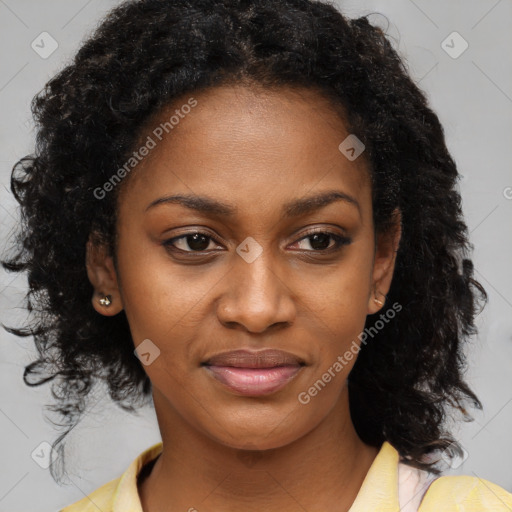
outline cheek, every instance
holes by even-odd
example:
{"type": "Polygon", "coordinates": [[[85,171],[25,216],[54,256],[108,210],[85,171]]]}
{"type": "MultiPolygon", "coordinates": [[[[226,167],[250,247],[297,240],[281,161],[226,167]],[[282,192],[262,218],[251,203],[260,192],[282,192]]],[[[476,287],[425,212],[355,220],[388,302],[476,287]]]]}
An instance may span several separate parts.
{"type": "Polygon", "coordinates": [[[165,370],[172,368],[175,376],[187,372],[193,358],[194,341],[198,335],[212,319],[209,315],[209,302],[217,284],[222,282],[226,269],[212,267],[207,271],[198,266],[185,267],[172,262],[165,249],[157,246],[153,242],[129,243],[137,237],[119,237],[119,271],[121,279],[123,304],[134,343],[137,347],[145,340],[150,340],[159,356],[152,365],[145,368],[151,379],[167,378],[165,370]],[[158,373],[160,364],[163,364],[162,374],[158,373]]]}
{"type": "Polygon", "coordinates": [[[311,332],[312,337],[323,341],[318,345],[319,355],[319,364],[316,372],[323,372],[337,361],[338,356],[343,356],[348,350],[352,350],[343,362],[342,374],[347,375],[355,363],[355,358],[358,352],[359,337],[364,328],[368,311],[368,305],[371,283],[371,260],[366,253],[354,253],[330,272],[323,274],[321,279],[313,279],[308,276],[303,282],[301,294],[304,300],[303,314],[310,318],[311,332]]]}
{"type": "Polygon", "coordinates": [[[323,269],[321,273],[313,274],[307,274],[302,278],[301,293],[302,300],[310,310],[321,316],[329,325],[349,328],[350,324],[359,325],[366,317],[370,291],[371,273],[371,261],[363,255],[359,257],[354,253],[353,257],[347,259],[329,271],[323,269]]]}
{"type": "Polygon", "coordinates": [[[193,303],[199,299],[194,292],[194,286],[185,286],[181,279],[179,272],[173,271],[171,262],[166,256],[165,249],[155,246],[153,242],[129,243],[133,240],[137,240],[142,237],[120,235],[119,242],[119,254],[118,258],[120,278],[122,286],[121,293],[124,308],[135,343],[147,338],[159,340],[173,329],[173,326],[179,326],[179,322],[187,313],[193,303]]]}

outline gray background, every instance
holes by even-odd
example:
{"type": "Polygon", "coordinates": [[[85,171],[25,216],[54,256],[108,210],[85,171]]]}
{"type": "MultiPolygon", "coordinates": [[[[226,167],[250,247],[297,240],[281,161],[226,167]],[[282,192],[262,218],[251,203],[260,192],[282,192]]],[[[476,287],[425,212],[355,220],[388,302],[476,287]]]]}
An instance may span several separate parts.
{"type": "MultiPolygon", "coordinates": [[[[475,337],[468,355],[471,366],[468,380],[485,405],[483,413],[473,412],[476,421],[457,426],[455,433],[467,451],[469,457],[451,473],[475,475],[492,481],[512,492],[512,273],[510,266],[512,251],[512,189],[511,154],[512,70],[510,65],[512,0],[432,1],[419,0],[353,1],[337,2],[349,17],[376,12],[370,19],[385,28],[406,62],[411,74],[426,92],[445,129],[447,143],[463,176],[461,183],[463,206],[475,249],[473,255],[477,277],[487,289],[491,301],[478,319],[479,335],[475,337]],[[466,51],[454,59],[440,45],[455,30],[469,45],[466,51]]],[[[0,441],[1,445],[0,512],[54,511],[81,498],[108,481],[118,477],[139,453],[160,440],[155,414],[151,408],[142,409],[138,417],[124,413],[108,402],[101,387],[96,389],[92,409],[68,438],[67,465],[71,481],[68,486],[57,487],[47,470],[41,468],[31,459],[31,453],[43,440],[52,441],[58,434],[44,417],[42,405],[51,402],[48,385],[29,389],[22,381],[23,367],[34,359],[33,339],[21,339],[0,330],[0,441]]],[[[34,131],[29,108],[30,100],[56,72],[64,66],[106,11],[119,2],[111,0],[68,1],[0,0],[0,217],[1,250],[17,219],[16,204],[8,189],[11,168],[15,161],[33,150],[34,131]],[[45,60],[30,47],[32,42],[45,30],[58,42],[58,49],[45,60]]],[[[19,326],[27,314],[21,306],[26,287],[26,277],[0,272],[0,322],[19,326]]],[[[452,36],[448,40],[452,54],[460,52],[463,41],[452,36]]]]}

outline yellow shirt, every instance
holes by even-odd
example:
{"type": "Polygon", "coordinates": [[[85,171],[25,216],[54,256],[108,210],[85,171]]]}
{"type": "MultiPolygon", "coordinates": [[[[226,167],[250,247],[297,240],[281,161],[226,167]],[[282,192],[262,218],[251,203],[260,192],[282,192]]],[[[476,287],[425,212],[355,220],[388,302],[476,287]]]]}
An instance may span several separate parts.
{"type": "MultiPolygon", "coordinates": [[[[419,512],[512,512],[512,494],[495,484],[475,476],[441,476],[429,486],[420,505],[419,512]]],[[[88,496],[66,507],[59,512],[135,512],[143,512],[138,494],[137,477],[143,466],[155,458],[162,451],[163,443],[159,442],[146,450],[137,457],[120,477],[109,482],[97,489],[88,496]]],[[[398,493],[399,455],[396,449],[387,442],[384,442],[365,478],[358,494],[349,512],[405,512],[411,504],[400,509],[398,493]]]]}

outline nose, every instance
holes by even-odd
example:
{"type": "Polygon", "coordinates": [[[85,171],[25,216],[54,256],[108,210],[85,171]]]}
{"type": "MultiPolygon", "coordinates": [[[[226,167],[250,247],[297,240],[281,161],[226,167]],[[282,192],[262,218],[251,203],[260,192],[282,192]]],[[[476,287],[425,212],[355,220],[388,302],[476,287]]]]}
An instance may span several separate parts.
{"type": "Polygon", "coordinates": [[[254,333],[261,333],[271,329],[276,329],[291,325],[295,321],[296,311],[296,306],[293,299],[293,284],[277,268],[263,250],[261,255],[250,263],[237,256],[231,271],[225,278],[225,283],[222,294],[217,303],[217,317],[224,326],[233,329],[242,329],[254,333]]]}

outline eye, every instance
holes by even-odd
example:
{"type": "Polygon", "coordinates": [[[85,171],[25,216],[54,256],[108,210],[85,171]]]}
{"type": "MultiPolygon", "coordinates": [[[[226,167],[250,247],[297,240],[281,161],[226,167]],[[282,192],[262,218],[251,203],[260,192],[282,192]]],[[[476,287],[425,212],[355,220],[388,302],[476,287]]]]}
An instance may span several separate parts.
{"type": "Polygon", "coordinates": [[[164,246],[169,249],[184,252],[200,252],[208,250],[211,241],[213,241],[213,237],[212,237],[206,233],[200,232],[193,232],[173,238],[163,242],[164,246]]]}
{"type": "MultiPolygon", "coordinates": [[[[336,233],[329,231],[316,230],[307,232],[305,236],[298,240],[295,244],[300,244],[298,248],[308,252],[313,252],[325,254],[338,251],[343,245],[347,245],[351,243],[351,239],[336,233]]],[[[174,252],[183,253],[194,253],[199,254],[215,248],[210,246],[211,242],[216,241],[213,237],[207,233],[197,231],[181,235],[162,242],[166,249],[174,252]]]]}
{"type": "Polygon", "coordinates": [[[343,245],[347,245],[351,243],[351,239],[330,231],[323,231],[317,230],[315,231],[310,231],[303,237],[294,244],[302,244],[298,249],[303,249],[309,252],[319,252],[328,253],[339,250],[343,245]],[[331,245],[331,239],[333,243],[331,245]]]}

